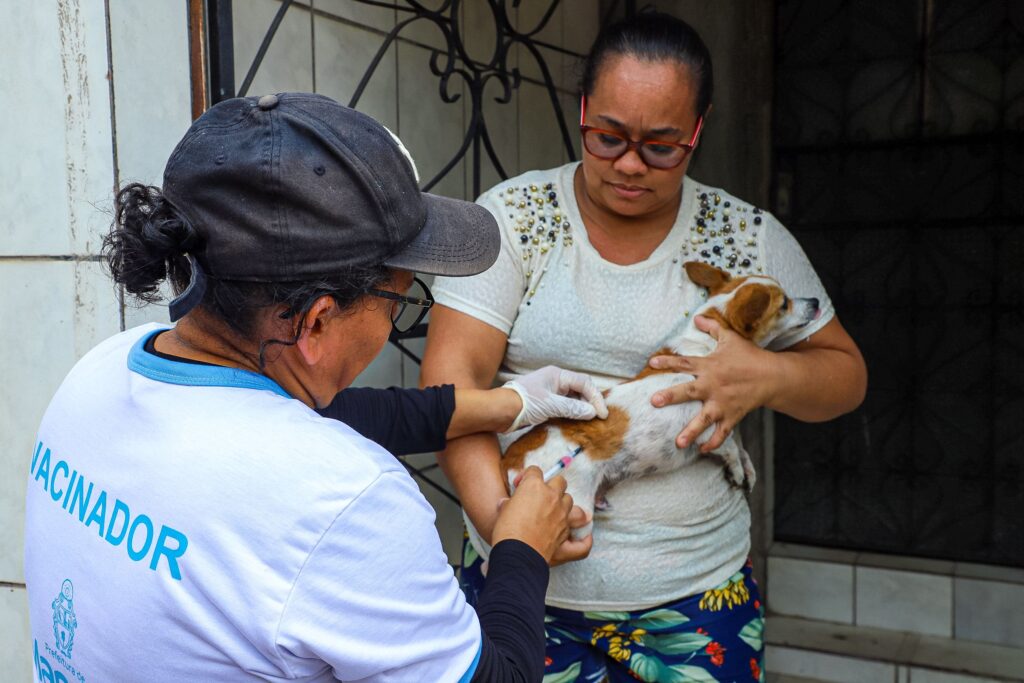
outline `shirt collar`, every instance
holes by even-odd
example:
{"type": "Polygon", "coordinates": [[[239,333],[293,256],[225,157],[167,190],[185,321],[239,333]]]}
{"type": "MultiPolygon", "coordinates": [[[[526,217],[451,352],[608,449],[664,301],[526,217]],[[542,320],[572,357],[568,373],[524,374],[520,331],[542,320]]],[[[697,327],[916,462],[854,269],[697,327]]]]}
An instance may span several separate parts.
{"type": "Polygon", "coordinates": [[[143,335],[133,346],[128,355],[128,366],[130,370],[153,380],[173,384],[190,386],[230,387],[270,391],[286,398],[292,398],[281,386],[267,376],[245,370],[214,365],[201,365],[174,361],[160,357],[145,351],[144,346],[149,338],[170,328],[160,328],[143,335]]]}

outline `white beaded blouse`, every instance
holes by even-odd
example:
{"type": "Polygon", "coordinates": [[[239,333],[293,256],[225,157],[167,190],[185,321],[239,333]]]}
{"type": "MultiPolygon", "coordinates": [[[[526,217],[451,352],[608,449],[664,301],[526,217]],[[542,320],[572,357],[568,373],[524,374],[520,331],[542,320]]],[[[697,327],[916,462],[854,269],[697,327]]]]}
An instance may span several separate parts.
{"type": "MultiPolygon", "coordinates": [[[[602,258],[589,241],[574,197],[573,178],[578,162],[557,168],[527,173],[499,184],[477,200],[494,214],[503,233],[499,260],[486,272],[469,278],[436,278],[433,289],[437,302],[483,321],[508,335],[508,347],[497,377],[499,383],[549,364],[591,374],[602,388],[630,379],[646,366],[647,358],[681,330],[706,293],[687,279],[682,263],[699,259],[736,274],[761,273],[775,277],[791,297],[818,297],[823,315],[792,337],[777,339],[771,347],[778,351],[810,336],[834,317],[831,301],[796,239],[772,216],[716,188],[685,178],[678,218],[668,235],[646,260],[630,265],[617,265],[602,258]]],[[[639,610],[702,592],[726,580],[744,564],[749,550],[750,512],[742,492],[728,485],[716,460],[708,459],[679,470],[620,483],[607,492],[610,509],[595,516],[593,550],[588,558],[552,569],[547,604],[575,610],[639,610]]],[[[484,557],[489,550],[466,519],[473,545],[484,557]]]]}

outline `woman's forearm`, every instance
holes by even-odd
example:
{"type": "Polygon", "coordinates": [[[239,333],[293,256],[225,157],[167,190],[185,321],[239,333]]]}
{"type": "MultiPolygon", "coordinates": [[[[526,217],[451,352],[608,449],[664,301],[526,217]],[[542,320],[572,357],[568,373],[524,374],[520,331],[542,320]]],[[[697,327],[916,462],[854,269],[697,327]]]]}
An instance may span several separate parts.
{"type": "Polygon", "coordinates": [[[500,473],[500,452],[496,437],[492,434],[471,434],[450,441],[447,448],[437,456],[442,470],[454,487],[467,514],[478,532],[489,543],[498,513],[498,502],[509,495],[500,473]]]}
{"type": "Polygon", "coordinates": [[[451,440],[470,434],[485,432],[503,432],[510,427],[522,408],[522,401],[518,393],[511,389],[499,388],[489,390],[457,388],[455,392],[455,409],[446,434],[447,439],[451,440]]]}
{"type": "Polygon", "coordinates": [[[861,404],[865,395],[867,383],[867,373],[863,359],[857,349],[821,348],[808,348],[797,351],[783,351],[775,354],[773,390],[765,403],[767,407],[805,422],[820,422],[829,420],[851,411],[861,404]]]}

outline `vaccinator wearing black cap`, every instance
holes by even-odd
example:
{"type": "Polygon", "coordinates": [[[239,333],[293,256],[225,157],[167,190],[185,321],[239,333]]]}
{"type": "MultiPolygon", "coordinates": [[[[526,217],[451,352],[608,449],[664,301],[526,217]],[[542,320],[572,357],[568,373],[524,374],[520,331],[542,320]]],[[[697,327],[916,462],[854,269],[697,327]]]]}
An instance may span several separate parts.
{"type": "Polygon", "coordinates": [[[416,323],[432,300],[422,282],[410,294],[415,272],[461,276],[479,273],[495,262],[500,238],[492,215],[473,204],[420,193],[413,163],[398,140],[375,121],[320,95],[283,94],[221,102],[194,123],[167,163],[162,190],[133,184],[120,191],[105,253],[115,281],[141,300],[154,301],[165,279],[177,294],[169,306],[175,328],[147,325],[113,336],[88,353],[71,371],[47,409],[32,453],[27,499],[25,566],[37,679],[50,681],[327,680],[399,682],[541,680],[544,665],[543,602],[551,556],[579,519],[560,477],[546,484],[536,469],[526,475],[495,525],[488,586],[476,612],[466,604],[440,546],[431,509],[402,465],[380,443],[402,452],[440,447],[446,438],[479,430],[501,431],[558,416],[585,418],[607,413],[588,377],[548,367],[500,390],[464,391],[445,386],[420,392],[343,390],[377,356],[392,330],[416,323]]]}

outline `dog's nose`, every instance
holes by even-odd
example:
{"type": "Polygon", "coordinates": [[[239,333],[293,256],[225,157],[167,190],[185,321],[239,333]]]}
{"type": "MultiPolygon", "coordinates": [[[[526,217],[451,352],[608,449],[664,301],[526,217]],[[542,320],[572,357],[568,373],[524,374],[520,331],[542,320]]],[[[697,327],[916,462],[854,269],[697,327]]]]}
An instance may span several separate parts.
{"type": "Polygon", "coordinates": [[[814,309],[818,309],[819,307],[819,299],[815,298],[810,298],[809,301],[811,305],[814,309]]]}

